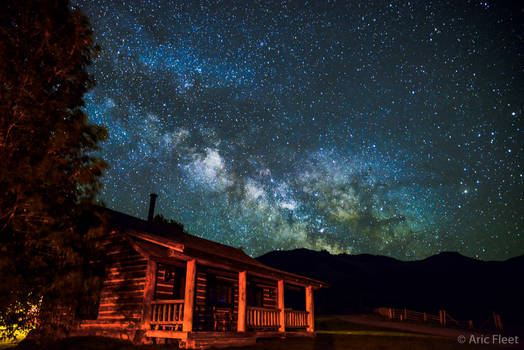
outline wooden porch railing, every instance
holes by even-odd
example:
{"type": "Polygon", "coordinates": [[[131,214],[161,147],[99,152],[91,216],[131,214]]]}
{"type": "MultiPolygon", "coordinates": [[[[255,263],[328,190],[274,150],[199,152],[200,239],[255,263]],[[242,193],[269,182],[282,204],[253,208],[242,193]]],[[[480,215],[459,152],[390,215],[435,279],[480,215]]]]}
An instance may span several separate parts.
{"type": "Polygon", "coordinates": [[[279,309],[263,307],[247,307],[247,326],[251,328],[278,328],[280,324],[279,319],[279,309]]]}
{"type": "Polygon", "coordinates": [[[308,324],[308,312],[288,309],[286,310],[285,311],[285,324],[286,328],[307,328],[308,324]]]}
{"type": "Polygon", "coordinates": [[[152,306],[151,323],[153,329],[172,330],[182,330],[183,319],[184,299],[178,299],[176,300],[155,300],[151,302],[152,306]]]}

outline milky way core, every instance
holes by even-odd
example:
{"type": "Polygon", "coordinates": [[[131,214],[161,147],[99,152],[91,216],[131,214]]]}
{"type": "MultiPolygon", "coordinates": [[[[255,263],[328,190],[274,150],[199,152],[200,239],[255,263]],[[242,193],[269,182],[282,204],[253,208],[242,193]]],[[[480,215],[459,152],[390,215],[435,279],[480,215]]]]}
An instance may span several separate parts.
{"type": "Polygon", "coordinates": [[[445,250],[483,259],[504,259],[524,253],[523,107],[524,103],[524,15],[517,2],[489,1],[223,1],[98,1],[78,1],[73,5],[89,17],[101,54],[90,68],[97,85],[86,97],[86,109],[92,121],[107,126],[110,136],[100,154],[109,164],[100,198],[108,207],[144,218],[150,192],[159,193],[158,212],[183,224],[188,233],[235,246],[254,256],[273,250],[303,247],[335,253],[372,253],[407,259],[423,258],[445,250]]]}

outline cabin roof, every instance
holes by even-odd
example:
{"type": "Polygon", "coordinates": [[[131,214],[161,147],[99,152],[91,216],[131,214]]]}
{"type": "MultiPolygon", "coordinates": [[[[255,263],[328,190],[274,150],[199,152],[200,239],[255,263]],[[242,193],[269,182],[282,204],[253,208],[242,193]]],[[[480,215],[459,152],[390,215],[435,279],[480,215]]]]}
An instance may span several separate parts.
{"type": "Polygon", "coordinates": [[[303,285],[312,285],[315,289],[327,285],[326,283],[267,266],[247,254],[240,248],[236,248],[186,233],[181,225],[173,224],[156,223],[150,224],[146,221],[129,215],[106,208],[98,208],[112,227],[118,228],[125,233],[136,250],[142,254],[160,261],[168,262],[175,259],[188,260],[192,258],[196,258],[209,264],[218,263],[231,269],[240,271],[245,270],[263,276],[283,279],[288,282],[303,285]]]}

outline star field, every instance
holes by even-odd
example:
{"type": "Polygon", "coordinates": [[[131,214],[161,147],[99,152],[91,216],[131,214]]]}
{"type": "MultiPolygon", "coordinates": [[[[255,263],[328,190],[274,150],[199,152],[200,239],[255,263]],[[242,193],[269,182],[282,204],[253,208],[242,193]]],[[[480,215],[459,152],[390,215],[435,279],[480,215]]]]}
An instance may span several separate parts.
{"type": "Polygon", "coordinates": [[[108,126],[110,137],[100,154],[109,164],[100,198],[110,207],[142,218],[146,215],[150,191],[159,193],[158,212],[183,224],[189,233],[238,247],[254,256],[276,249],[308,248],[339,253],[373,253],[411,260],[448,250],[483,259],[504,259],[524,253],[523,113],[524,109],[523,10],[518,5],[496,1],[373,1],[316,1],[312,2],[240,1],[211,2],[173,1],[78,1],[74,5],[89,17],[102,52],[90,69],[98,85],[86,96],[86,109],[92,121],[108,126]]]}

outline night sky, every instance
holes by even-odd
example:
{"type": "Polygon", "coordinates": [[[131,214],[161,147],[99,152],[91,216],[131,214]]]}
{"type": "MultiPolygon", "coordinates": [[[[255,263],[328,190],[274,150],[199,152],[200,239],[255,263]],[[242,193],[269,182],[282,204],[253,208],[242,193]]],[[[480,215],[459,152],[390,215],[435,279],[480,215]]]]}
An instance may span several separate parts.
{"type": "Polygon", "coordinates": [[[187,232],[237,247],[254,256],[276,249],[308,248],[336,253],[367,253],[387,255],[406,260],[423,258],[441,251],[455,251],[480,259],[504,259],[524,253],[524,121],[524,15],[517,2],[481,1],[289,1],[215,1],[76,1],[76,6],[89,17],[102,53],[90,68],[97,85],[86,97],[86,109],[92,121],[107,126],[110,136],[100,155],[109,163],[100,197],[108,207],[142,218],[146,217],[150,191],[158,193],[157,212],[182,223],[187,232]]]}

